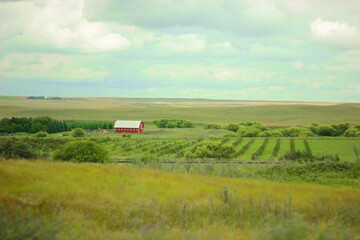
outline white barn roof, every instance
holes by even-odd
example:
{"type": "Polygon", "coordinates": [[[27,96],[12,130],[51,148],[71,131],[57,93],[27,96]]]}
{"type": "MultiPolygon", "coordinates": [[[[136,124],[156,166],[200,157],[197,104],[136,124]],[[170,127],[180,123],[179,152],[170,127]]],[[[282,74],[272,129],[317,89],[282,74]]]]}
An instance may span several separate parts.
{"type": "Polygon", "coordinates": [[[115,123],[114,128],[139,128],[142,121],[123,120],[117,120],[115,123]]]}

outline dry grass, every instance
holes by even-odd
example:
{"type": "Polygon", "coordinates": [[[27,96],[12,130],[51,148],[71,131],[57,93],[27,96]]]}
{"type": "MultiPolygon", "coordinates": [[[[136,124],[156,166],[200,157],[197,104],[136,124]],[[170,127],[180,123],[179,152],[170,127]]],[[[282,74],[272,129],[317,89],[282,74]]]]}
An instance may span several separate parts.
{"type": "MultiPolygon", "coordinates": [[[[10,161],[0,160],[0,207],[7,213],[5,218],[10,228],[21,211],[29,210],[30,220],[35,216],[41,216],[37,230],[51,229],[49,238],[56,236],[61,239],[116,239],[120,238],[143,239],[233,239],[241,235],[244,239],[269,237],[279,234],[283,237],[292,232],[299,237],[292,239],[318,238],[317,234],[331,233],[340,238],[347,232],[351,238],[359,237],[360,213],[360,190],[348,187],[328,186],[309,184],[279,183],[247,179],[235,179],[184,174],[173,174],[147,169],[139,169],[128,166],[50,162],[10,161]],[[52,231],[52,223],[59,225],[56,231],[52,231]]],[[[27,217],[21,217],[22,220],[14,227],[21,228],[28,226],[27,217]]]]}
{"type": "Polygon", "coordinates": [[[144,120],[148,123],[156,119],[167,118],[179,118],[188,120],[198,123],[237,123],[245,121],[256,121],[261,122],[267,125],[279,126],[298,125],[308,125],[312,123],[329,124],[348,122],[352,124],[356,124],[360,122],[360,104],[322,103],[290,102],[235,101],[187,99],[142,99],[120,98],[88,98],[80,100],[29,100],[24,97],[0,97],[0,105],[2,109],[0,114],[0,118],[7,117],[26,117],[44,115],[50,116],[60,119],[95,120],[102,120],[113,121],[117,119],[139,119],[144,120]]]}

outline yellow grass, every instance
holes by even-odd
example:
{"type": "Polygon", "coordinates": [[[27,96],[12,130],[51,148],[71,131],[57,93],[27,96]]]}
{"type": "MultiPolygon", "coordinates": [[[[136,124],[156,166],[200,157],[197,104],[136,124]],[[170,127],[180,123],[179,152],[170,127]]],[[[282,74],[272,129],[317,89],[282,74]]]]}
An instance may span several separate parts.
{"type": "MultiPolygon", "coordinates": [[[[49,221],[61,221],[62,230],[56,234],[61,238],[97,239],[102,238],[112,239],[123,238],[141,239],[145,238],[162,239],[182,238],[188,233],[193,239],[207,239],[211,236],[232,239],[241,234],[246,238],[256,237],[259,232],[266,230],[271,221],[265,223],[259,228],[255,222],[271,215],[278,221],[289,218],[289,214],[301,216],[299,221],[310,222],[317,226],[328,226],[331,221],[337,217],[342,208],[351,210],[341,223],[352,229],[355,223],[349,222],[360,208],[360,190],[348,187],[328,186],[309,184],[283,183],[246,179],[235,179],[184,174],[173,174],[147,169],[139,169],[129,166],[51,162],[10,161],[0,160],[0,207],[10,210],[16,207],[35,209],[45,216],[49,216],[49,221]],[[230,201],[224,204],[224,186],[226,186],[230,201]],[[243,215],[234,215],[236,211],[245,207],[247,212],[243,215]],[[279,216],[272,214],[277,205],[282,209],[279,216]],[[270,209],[262,208],[264,204],[270,204],[270,209]],[[223,217],[226,208],[230,209],[227,216],[223,217]],[[213,220],[208,217],[213,213],[213,220]],[[58,215],[52,218],[55,211],[58,215]],[[263,216],[261,211],[267,211],[263,216]],[[255,213],[256,217],[250,215],[255,213]]],[[[360,231],[356,230],[353,236],[357,236],[360,231]]]]}

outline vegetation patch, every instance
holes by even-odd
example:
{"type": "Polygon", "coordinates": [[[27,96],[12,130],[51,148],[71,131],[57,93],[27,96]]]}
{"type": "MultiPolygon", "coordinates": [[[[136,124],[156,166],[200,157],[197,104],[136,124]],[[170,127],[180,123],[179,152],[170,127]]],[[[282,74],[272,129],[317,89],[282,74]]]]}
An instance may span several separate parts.
{"type": "Polygon", "coordinates": [[[228,146],[221,144],[223,143],[212,142],[208,142],[202,144],[196,148],[196,150],[195,155],[200,158],[209,158],[228,159],[234,156],[235,150],[236,149],[232,146],[228,146]]]}
{"type": "Polygon", "coordinates": [[[318,162],[299,164],[291,164],[274,166],[262,171],[260,171],[256,174],[269,179],[285,181],[298,181],[313,182],[330,184],[360,185],[360,163],[340,162],[328,162],[318,162]]]}
{"type": "Polygon", "coordinates": [[[64,145],[60,148],[54,152],[54,159],[59,160],[75,162],[101,162],[99,163],[107,162],[109,158],[108,153],[104,148],[91,141],[85,140],[77,141],[70,142],[64,145]]]}
{"type": "Polygon", "coordinates": [[[160,120],[155,120],[154,123],[158,128],[193,128],[194,126],[192,122],[186,120],[178,119],[162,119],[160,120]]]}

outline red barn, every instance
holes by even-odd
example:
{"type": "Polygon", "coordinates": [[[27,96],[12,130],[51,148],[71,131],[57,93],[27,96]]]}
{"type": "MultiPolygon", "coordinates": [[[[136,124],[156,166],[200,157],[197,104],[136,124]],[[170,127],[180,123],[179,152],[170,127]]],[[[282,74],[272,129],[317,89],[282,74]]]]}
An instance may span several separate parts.
{"type": "Polygon", "coordinates": [[[115,123],[114,128],[114,132],[119,133],[143,133],[144,131],[144,123],[141,121],[120,120],[119,121],[118,119],[115,123]]]}

